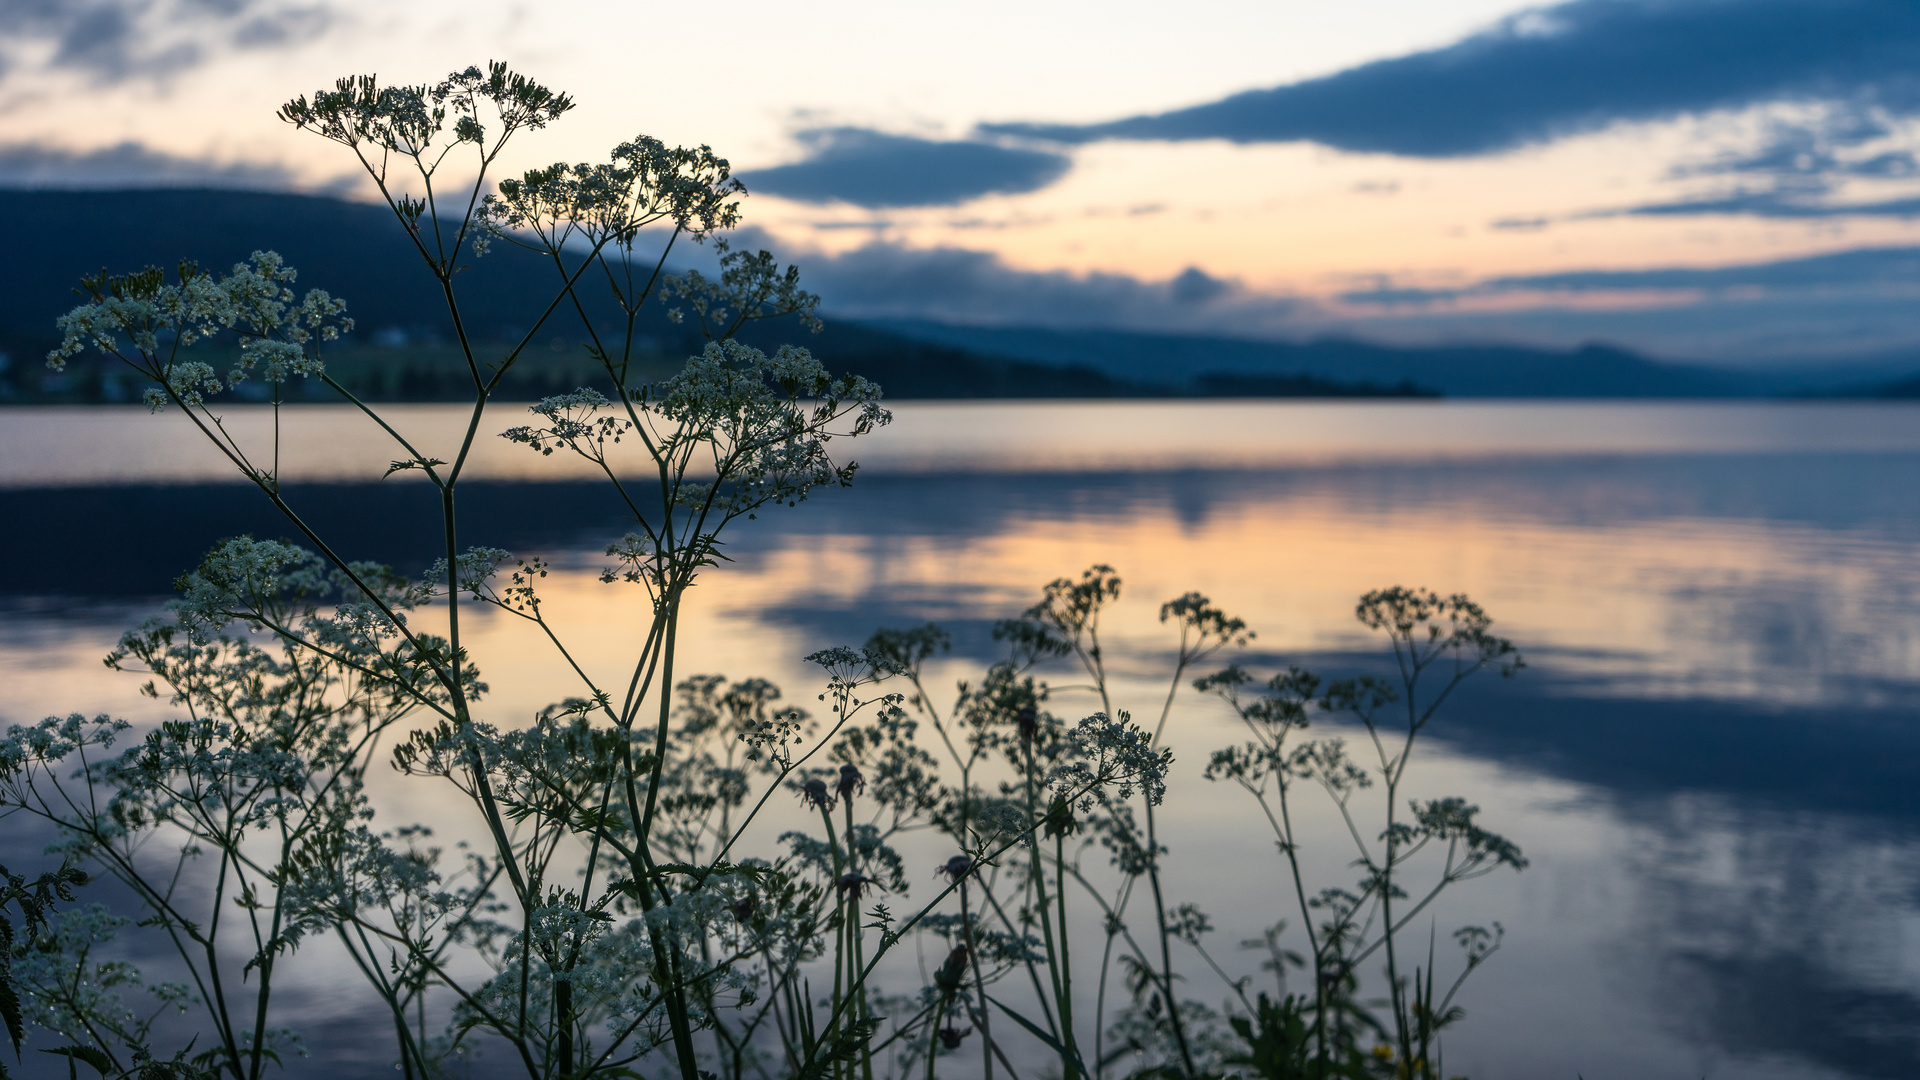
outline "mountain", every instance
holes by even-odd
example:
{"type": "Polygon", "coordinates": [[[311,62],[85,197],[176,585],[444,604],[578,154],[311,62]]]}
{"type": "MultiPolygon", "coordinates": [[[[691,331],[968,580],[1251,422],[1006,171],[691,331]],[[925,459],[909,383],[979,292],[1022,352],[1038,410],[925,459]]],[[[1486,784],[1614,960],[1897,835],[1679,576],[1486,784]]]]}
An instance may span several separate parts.
{"type": "MultiPolygon", "coordinates": [[[[332,355],[346,382],[375,398],[439,399],[463,396],[464,362],[448,343],[454,332],[437,285],[388,209],[380,206],[291,194],[167,189],[105,192],[0,192],[0,206],[11,224],[0,240],[0,349],[14,361],[0,376],[21,398],[115,398],[113,374],[77,363],[74,377],[43,379],[38,361],[57,341],[54,320],[80,301],[73,291],[81,275],[106,269],[119,273],[155,264],[170,269],[183,259],[222,271],[260,249],[278,250],[300,273],[297,288],[319,287],[347,300],[357,324],[356,340],[332,355]]],[[[762,346],[789,340],[812,347],[832,368],[866,375],[897,397],[1040,396],[1100,397],[1141,393],[1136,387],[1088,369],[984,356],[838,321],[817,337],[795,326],[756,326],[747,337],[762,346]]],[[[557,272],[550,262],[510,245],[499,244],[457,277],[465,322],[491,352],[526,333],[552,296],[557,272]]],[[[580,348],[586,335],[570,313],[545,328],[502,392],[509,397],[539,396],[593,380],[595,370],[580,348]]],[[[649,357],[661,364],[698,351],[704,343],[696,326],[670,323],[662,309],[652,306],[643,317],[639,335],[649,357]]],[[[590,301],[589,313],[604,333],[616,329],[612,301],[590,301]]]]}
{"type": "MultiPolygon", "coordinates": [[[[789,341],[808,346],[833,369],[861,374],[881,384],[891,398],[1231,396],[1712,397],[1788,394],[1809,389],[1873,395],[1915,368],[1824,384],[1805,373],[1748,374],[1654,360],[1600,344],[1559,351],[1500,345],[1394,346],[1334,338],[1298,343],[1122,331],[957,326],[916,320],[842,320],[828,316],[826,332],[813,336],[794,325],[755,324],[742,338],[763,348],[789,341]]],[[[467,378],[438,287],[386,207],[313,196],[166,188],[162,190],[0,192],[8,227],[0,242],[0,396],[21,400],[114,400],[128,396],[128,386],[100,364],[78,363],[69,377],[45,377],[38,360],[57,341],[53,320],[79,301],[72,291],[82,274],[174,265],[184,258],[221,271],[259,249],[277,249],[300,273],[298,288],[319,287],[347,300],[357,334],[329,355],[330,371],[358,392],[375,399],[439,400],[463,396],[467,378]]],[[[464,316],[482,351],[496,355],[533,325],[551,297],[558,271],[549,261],[511,245],[498,244],[457,276],[464,316]]],[[[580,324],[571,313],[543,328],[500,393],[509,399],[537,397],[597,380],[580,324]]],[[[642,369],[664,372],[704,344],[696,326],[673,323],[651,306],[638,324],[642,369]]],[[[604,333],[615,330],[616,309],[605,294],[587,291],[587,315],[604,333]]]]}
{"type": "Polygon", "coordinates": [[[1596,344],[1563,351],[1500,345],[1393,346],[1339,338],[1293,343],[1107,330],[1073,330],[960,326],[913,320],[883,320],[871,325],[909,338],[987,355],[1047,364],[1080,364],[1121,380],[1177,389],[1199,378],[1308,377],[1357,384],[1429,387],[1451,397],[1664,397],[1685,398],[1759,396],[1793,389],[1799,375],[1767,376],[1652,360],[1621,349],[1596,344]]]}

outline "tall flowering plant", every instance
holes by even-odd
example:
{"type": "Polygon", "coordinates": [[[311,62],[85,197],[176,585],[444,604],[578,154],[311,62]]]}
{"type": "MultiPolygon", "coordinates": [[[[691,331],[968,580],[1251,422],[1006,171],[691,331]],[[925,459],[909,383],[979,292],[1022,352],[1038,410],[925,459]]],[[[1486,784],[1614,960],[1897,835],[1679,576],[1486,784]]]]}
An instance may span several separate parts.
{"type": "MultiPolygon", "coordinates": [[[[848,869],[830,890],[811,890],[794,868],[735,850],[766,800],[864,713],[891,723],[898,701],[862,689],[892,670],[866,654],[822,654],[835,711],[824,733],[793,709],[727,707],[742,765],[728,771],[697,751],[698,733],[676,723],[680,625],[689,588],[720,559],[721,535],[741,519],[853,480],[836,446],[890,422],[874,384],[831,374],[803,347],[765,352],[736,340],[746,323],[785,316],[818,326],[795,269],[725,243],[745,193],[724,157],[642,136],[616,146],[606,160],[494,176],[507,145],[562,119],[574,102],[496,63],[416,86],[353,77],[282,108],[282,120],[344,147],[358,161],[439,290],[472,387],[469,421],[453,445],[430,445],[329,376],[325,350],[354,327],[344,302],[321,290],[296,291],[297,271],[267,251],[221,275],[193,265],[87,277],[49,366],[95,348],[145,379],[148,407],[183,413],[306,541],[226,540],[185,580],[171,617],[129,634],[112,663],[141,672],[187,716],[135,739],[122,722],[71,717],[13,731],[0,753],[0,798],[57,826],[67,858],[91,861],[124,883],[171,942],[186,982],[161,992],[169,1007],[204,1010],[213,1038],[170,1062],[152,1054],[147,1027],[101,1026],[102,1003],[60,996],[57,972],[37,982],[38,1021],[71,1040],[68,1055],[114,1075],[157,1069],[258,1078],[296,1046],[276,1020],[275,970],[304,939],[332,937],[363,973],[391,1020],[403,1076],[439,1075],[481,1032],[496,1038],[533,1078],[630,1075],[637,1062],[662,1054],[684,1080],[701,1080],[697,1031],[731,1034],[719,1015],[784,991],[790,1067],[803,1077],[839,1067],[865,1047],[876,1022],[863,996],[868,974],[920,917],[887,923],[870,944],[859,926],[866,870],[848,869]],[[539,594],[546,564],[468,542],[458,493],[502,380],[545,326],[576,321],[606,385],[548,398],[499,435],[538,454],[573,454],[598,471],[631,531],[608,549],[607,583],[639,587],[646,631],[624,674],[592,672],[539,594]],[[431,568],[418,582],[342,556],[283,487],[279,435],[284,389],[295,378],[320,381],[394,448],[389,473],[418,474],[442,524],[431,568]],[[486,716],[483,667],[470,651],[461,616],[476,603],[533,625],[575,678],[529,723],[486,716]],[[516,245],[546,260],[554,273],[534,326],[499,351],[482,347],[461,304],[460,269],[498,243],[516,245]],[[489,842],[452,859],[420,828],[378,829],[364,786],[376,757],[458,792],[489,842]],[[635,377],[636,321],[649,303],[701,325],[708,345],[663,381],[635,377]],[[221,397],[249,379],[267,384],[272,438],[253,444],[223,423],[221,397]],[[823,1019],[791,984],[830,932],[848,945],[823,1019]],[[715,243],[718,274],[668,273],[668,255],[682,239],[715,243]],[[704,834],[695,810],[751,781],[765,791],[704,834]],[[194,347],[237,338],[240,361],[220,373],[194,347]],[[587,286],[611,296],[622,317],[612,329],[588,315],[587,286]],[[154,835],[178,842],[171,864],[151,858],[154,835]],[[197,871],[206,892],[176,886],[197,871]]],[[[1072,799],[1161,769],[1157,757],[1112,755],[1056,784],[1072,799]]],[[[70,932],[97,944],[118,924],[76,917],[70,932]]],[[[979,842],[983,859],[1021,833],[1012,823],[979,842]]],[[[93,973],[95,985],[132,986],[136,976],[93,973]]],[[[751,1029],[732,1037],[736,1063],[750,1054],[751,1029]]]]}
{"type": "MultiPolygon", "coordinates": [[[[1484,667],[1513,672],[1519,659],[1472,602],[1404,589],[1369,595],[1359,615],[1391,640],[1402,684],[1279,676],[1259,691],[1238,667],[1192,681],[1196,666],[1253,638],[1249,627],[1192,593],[1161,607],[1179,642],[1153,727],[1136,724],[1109,677],[1100,619],[1122,593],[1111,567],[1049,584],[1036,605],[995,627],[1007,655],[941,704],[927,669],[949,640],[939,627],[880,631],[860,647],[818,651],[825,714],[810,717],[769,682],[686,673],[679,642],[690,593],[743,520],[854,480],[840,445],[891,422],[878,388],[788,344],[766,353],[737,337],[757,319],[819,325],[796,269],[726,243],[745,193],[723,157],[638,136],[597,161],[496,176],[506,146],[563,118],[573,101],[496,64],[418,86],[354,78],[285,105],[279,116],[354,155],[438,289],[473,392],[461,435],[434,445],[330,376],[325,351],[354,328],[346,306],[267,251],[221,275],[191,264],[87,277],[50,366],[94,348],[145,379],[148,407],[185,416],[304,542],[226,539],[183,579],[169,615],[128,633],[109,659],[177,713],[150,731],[77,715],[11,729],[0,746],[0,811],[49,823],[65,867],[0,894],[25,920],[0,966],[0,1009],[17,1052],[30,1025],[63,1042],[49,1051],[108,1077],[257,1080],[303,1048],[287,1019],[282,973],[300,947],[325,940],[349,960],[392,1033],[394,1066],[409,1080],[450,1074],[481,1045],[533,1080],[676,1074],[680,1080],[860,1080],[916,1074],[973,1045],[986,1080],[1034,1067],[1022,1039],[1060,1076],[1438,1076],[1437,1032],[1457,1018],[1451,991],[1436,1000],[1432,959],[1411,969],[1397,937],[1443,888],[1526,860],[1458,798],[1398,806],[1414,744],[1460,680],[1484,667]],[[1226,1020],[1180,990],[1191,955],[1226,975],[1205,949],[1208,917],[1174,895],[1158,818],[1173,757],[1164,736],[1186,685],[1221,696],[1255,736],[1208,766],[1258,799],[1292,874],[1315,990],[1248,1000],[1246,980],[1226,980],[1240,1005],[1226,1020]],[[544,595],[545,561],[474,543],[458,492],[480,440],[491,432],[533,454],[573,456],[597,474],[628,531],[608,547],[601,581],[634,596],[642,644],[613,672],[588,660],[544,595]],[[420,580],[342,556],[282,482],[280,410],[294,379],[316,381],[357,412],[441,523],[420,580]],[[532,328],[496,350],[472,333],[459,272],[497,244],[522,247],[552,270],[532,328]],[[486,665],[464,630],[477,606],[543,639],[567,676],[533,717],[493,711],[486,665]],[[503,427],[491,398],[545,326],[576,324],[604,384],[546,398],[503,427]],[[1310,783],[1332,796],[1359,849],[1360,882],[1308,895],[1289,799],[1310,783]],[[379,762],[452,793],[479,843],[447,849],[423,826],[378,821],[367,772],[379,762]],[[178,980],[149,984],[110,947],[129,916],[77,900],[83,864],[118,882],[171,953],[178,980]],[[667,378],[637,376],[640,316],[650,304],[699,324],[707,344],[667,378]],[[910,938],[945,951],[916,994],[883,993],[875,973],[910,938]],[[942,838],[933,896],[895,912],[915,875],[894,845],[910,829],[942,838]],[[271,435],[252,442],[223,421],[224,395],[250,380],[266,385],[271,435]],[[1372,773],[1348,759],[1339,739],[1298,743],[1310,715],[1358,725],[1379,755],[1372,773]],[[1391,1010],[1383,1023],[1357,997],[1359,965],[1383,957],[1391,1010]],[[714,246],[718,272],[669,273],[668,255],[686,238],[714,246]],[[802,812],[769,852],[751,830],[776,800],[802,812]],[[1357,822],[1354,794],[1380,781],[1384,832],[1370,842],[1357,822]],[[1417,856],[1445,852],[1437,883],[1408,894],[1417,856]],[[198,358],[208,341],[239,343],[229,371],[198,358]],[[197,1031],[168,1056],[155,1047],[183,1022],[197,1031]],[[1055,689],[1045,677],[1064,668],[1084,680],[1055,689]],[[142,988],[158,1003],[143,1013],[124,998],[142,988]]],[[[1467,972],[1492,953],[1498,935],[1467,928],[1467,972]]],[[[1266,934],[1274,973],[1309,963],[1266,934]]]]}

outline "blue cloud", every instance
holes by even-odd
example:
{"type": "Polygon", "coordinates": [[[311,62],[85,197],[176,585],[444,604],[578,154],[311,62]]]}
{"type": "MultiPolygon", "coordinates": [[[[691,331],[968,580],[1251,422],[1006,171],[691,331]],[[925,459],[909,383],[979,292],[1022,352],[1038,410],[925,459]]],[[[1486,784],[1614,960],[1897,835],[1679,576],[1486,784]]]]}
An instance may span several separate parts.
{"type": "Polygon", "coordinates": [[[34,142],[0,142],[0,188],[58,190],[178,187],[279,191],[305,188],[345,196],[360,186],[361,178],[347,174],[318,185],[302,184],[298,175],[283,163],[267,160],[221,162],[169,153],[132,140],[83,152],[34,142]]]}
{"type": "Polygon", "coordinates": [[[1171,140],[1220,139],[1241,143],[1312,141],[1344,150],[1439,158],[1492,153],[1627,121],[1643,121],[1775,101],[1842,101],[1904,113],[1920,107],[1920,6],[1909,0],[1577,0],[1519,15],[1447,47],[1358,66],[1321,78],[1245,93],[1190,108],[1090,125],[982,124],[982,132],[1074,143],[1105,139],[1171,140]]]}
{"type": "Polygon", "coordinates": [[[1430,303],[1512,293],[1559,293],[1568,294],[1632,291],[1679,291],[1718,294],[1733,290],[1764,290],[1776,292],[1845,292],[1890,287],[1904,290],[1920,284],[1920,247],[1883,247],[1858,249],[1785,260],[1705,268],[1676,267],[1627,270],[1581,271],[1493,278],[1462,289],[1421,289],[1396,287],[1384,279],[1376,288],[1345,293],[1340,298],[1350,303],[1388,306],[1430,303]]]}
{"type": "Polygon", "coordinates": [[[32,54],[44,54],[44,68],[79,72],[98,84],[118,84],[140,79],[163,81],[209,61],[218,51],[290,47],[310,40],[341,20],[330,4],[280,0],[8,0],[0,5],[0,75],[33,69],[32,54]]]}
{"type": "MultiPolygon", "coordinates": [[[[832,316],[877,319],[926,319],[960,324],[1056,327],[1124,327],[1134,329],[1260,333],[1277,331],[1291,325],[1309,306],[1297,298],[1254,292],[1235,280],[1220,278],[1192,265],[1166,280],[1108,272],[1035,271],[1010,266],[996,252],[956,247],[912,247],[891,241],[877,240],[837,254],[803,253],[800,258],[809,288],[819,293],[832,316]]],[[[743,245],[763,244],[779,249],[779,242],[751,225],[738,238],[743,245]]]]}
{"type": "Polygon", "coordinates": [[[1070,159],[1059,153],[972,141],[936,141],[852,127],[813,129],[798,134],[809,150],[805,161],[748,172],[741,176],[750,189],[811,203],[844,202],[867,208],[954,205],[988,194],[1015,194],[1037,190],[1058,180],[1070,167],[1070,159]]]}
{"type": "Polygon", "coordinates": [[[1647,204],[1622,210],[1585,214],[1581,217],[1735,215],[1779,219],[1814,219],[1855,216],[1912,218],[1920,215],[1920,196],[1864,202],[1844,203],[1817,201],[1806,196],[1823,192],[1802,193],[1790,191],[1769,190],[1756,192],[1740,192],[1723,196],[1647,204]]]}
{"type": "Polygon", "coordinates": [[[1882,110],[1840,105],[1791,122],[1772,121],[1757,145],[1719,152],[1706,158],[1678,164],[1668,172],[1670,181],[1712,176],[1734,180],[1733,186],[1637,205],[1594,209],[1556,216],[1508,216],[1489,223],[1496,230],[1535,230],[1558,221],[1634,216],[1667,217],[1715,215],[1796,220],[1853,217],[1908,218],[1920,216],[1920,196],[1847,197],[1847,190],[1856,180],[1912,180],[1920,171],[1920,156],[1899,141],[1882,110]]]}
{"type": "Polygon", "coordinates": [[[1727,153],[1673,169],[1673,177],[1725,175],[1769,177],[1781,184],[1830,184],[1833,180],[1857,177],[1880,179],[1907,177],[1920,170],[1920,164],[1910,150],[1877,148],[1872,144],[1894,134],[1881,118],[1857,108],[1841,107],[1811,122],[1771,124],[1763,141],[1756,149],[1727,153]]]}

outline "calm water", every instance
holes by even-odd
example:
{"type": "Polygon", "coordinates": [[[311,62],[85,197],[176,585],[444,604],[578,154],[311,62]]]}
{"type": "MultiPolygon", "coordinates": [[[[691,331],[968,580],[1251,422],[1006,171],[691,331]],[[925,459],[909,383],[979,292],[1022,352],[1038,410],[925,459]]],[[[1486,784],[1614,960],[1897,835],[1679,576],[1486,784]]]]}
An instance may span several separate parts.
{"type": "MultiPolygon", "coordinates": [[[[1261,636],[1239,660],[1262,669],[1299,660],[1336,674],[1369,664],[1372,646],[1351,616],[1357,594],[1393,582],[1471,593],[1524,650],[1532,667],[1510,683],[1487,678],[1443,718],[1415,795],[1464,793],[1534,860],[1530,870],[1464,885],[1438,917],[1441,932],[1466,921],[1502,921],[1508,944],[1462,992],[1470,1017],[1447,1041],[1448,1068],[1484,1080],[1544,1077],[1912,1077],[1920,1069],[1920,413],[1901,405],[1129,404],[901,405],[896,426],[852,454],[866,466],[856,487],[756,521],[733,537],[731,565],[697,590],[689,669],[772,676],[797,696],[811,685],[796,658],[823,645],[860,642],[874,627],[936,619],[956,632],[955,679],[990,655],[989,623],[1023,608],[1046,580],[1106,561],[1126,578],[1127,595],[1107,626],[1138,712],[1151,712],[1169,642],[1154,616],[1160,600],[1197,588],[1248,620],[1261,636]]],[[[102,409],[0,411],[0,671],[0,722],[78,710],[150,718],[156,708],[98,662],[120,630],[157,606],[170,581],[218,536],[285,531],[176,417],[102,409]]],[[[489,443],[467,500],[472,542],[546,554],[562,568],[547,593],[590,664],[615,665],[638,631],[627,598],[596,582],[600,548],[623,529],[599,491],[563,465],[489,443]]],[[[1180,759],[1169,803],[1174,890],[1212,912],[1229,966],[1254,967],[1232,944],[1287,915],[1280,865],[1238,799],[1198,778],[1208,750],[1237,740],[1226,715],[1190,698],[1168,730],[1180,759]]],[[[372,482],[392,455],[345,412],[300,409],[281,440],[294,499],[353,555],[418,566],[434,523],[422,486],[372,482]]],[[[509,625],[482,619],[474,632],[501,718],[520,716],[569,691],[509,625]]],[[[319,1044],[354,1022],[352,980],[315,978],[300,990],[300,1020],[319,1044]]],[[[397,784],[382,792],[383,813],[432,818],[440,792],[397,784]]],[[[440,407],[403,407],[402,422],[437,446],[463,419],[440,407]]],[[[257,438],[261,414],[235,413],[235,428],[257,438]]],[[[1225,991],[1193,974],[1196,994],[1218,1001],[1225,991]]],[[[1338,875],[1341,856],[1330,847],[1318,871],[1338,875]]]]}

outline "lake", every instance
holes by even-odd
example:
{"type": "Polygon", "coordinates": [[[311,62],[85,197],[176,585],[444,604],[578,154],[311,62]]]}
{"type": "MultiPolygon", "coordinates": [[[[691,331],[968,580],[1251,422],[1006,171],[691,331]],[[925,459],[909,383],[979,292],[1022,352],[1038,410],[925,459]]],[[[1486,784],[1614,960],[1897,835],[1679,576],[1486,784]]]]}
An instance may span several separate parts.
{"type": "MultiPolygon", "coordinates": [[[[1485,1080],[1555,1077],[1893,1078],[1920,1075],[1920,484],[1920,407],[1821,403],[903,403],[892,427],[845,450],[863,466],[855,485],[739,526],[724,565],[696,589],[685,639],[694,670],[770,676],[802,700],[817,691],[799,656],[888,627],[940,621],[956,639],[935,683],[976,675],[994,655],[989,626],[1031,604],[1046,581],[1104,562],[1122,574],[1126,593],[1103,627],[1122,691],[1140,715],[1156,715],[1173,640],[1155,616],[1160,602],[1195,588],[1249,622],[1259,638],[1230,658],[1262,673],[1295,662],[1335,675],[1376,668],[1380,650],[1352,615],[1357,595],[1393,583],[1471,594],[1530,664],[1516,679],[1477,678],[1436,722],[1412,795],[1463,794],[1533,865],[1461,885],[1438,910],[1435,928],[1500,921],[1506,943],[1460,992],[1469,1017],[1446,1037],[1447,1070],[1485,1080]]],[[[98,663],[124,628],[159,609],[171,581],[218,537],[288,531],[176,415],[105,407],[0,410],[0,680],[0,723],[76,711],[150,720],[165,711],[98,663]]],[[[547,557],[558,568],[545,596],[589,665],[615,665],[640,631],[630,596],[598,581],[602,549],[625,530],[601,489],[566,462],[487,439],[464,497],[469,541],[547,557]]],[[[1210,750],[1240,740],[1232,715],[1187,691],[1167,731],[1177,758],[1166,810],[1171,888],[1213,915],[1216,953],[1236,976],[1256,967],[1234,944],[1291,913],[1281,864],[1250,803],[1199,776],[1210,750]]],[[[431,555],[435,508],[417,481],[377,479],[392,456],[354,413],[313,406],[290,409],[280,448],[289,499],[352,555],[418,570],[431,555]]],[[[480,617],[470,631],[503,723],[573,691],[516,626],[480,617]]],[[[299,1000],[315,1047],[353,1025],[352,986],[315,978],[299,1000]]],[[[449,406],[398,406],[396,423],[435,447],[456,436],[465,414],[449,406]]],[[[440,792],[394,779],[380,790],[382,813],[434,819],[440,792]]],[[[228,418],[245,439],[263,437],[265,411],[239,406],[228,418]]],[[[1227,994],[1194,968],[1191,991],[1217,1005],[1227,994]]],[[[1314,871],[1337,881],[1344,856],[1328,847],[1314,871]]],[[[4,845],[7,866],[35,858],[20,837],[4,845]]],[[[523,421],[502,405],[494,430],[523,421]]]]}

